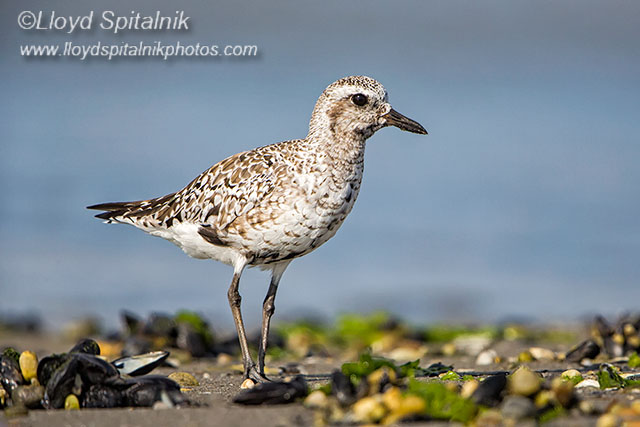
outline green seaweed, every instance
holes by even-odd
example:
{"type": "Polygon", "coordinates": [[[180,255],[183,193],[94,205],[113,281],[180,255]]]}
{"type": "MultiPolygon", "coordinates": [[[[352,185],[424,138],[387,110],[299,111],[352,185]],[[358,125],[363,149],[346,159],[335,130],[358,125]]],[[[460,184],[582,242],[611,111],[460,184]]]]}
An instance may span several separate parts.
{"type": "Polygon", "coordinates": [[[19,360],[20,354],[12,347],[6,347],[2,352],[2,356],[6,357],[13,360],[18,364],[19,364],[19,360]]]}
{"type": "Polygon", "coordinates": [[[448,381],[460,381],[461,379],[460,375],[454,371],[450,370],[443,374],[440,378],[441,380],[448,381]]]}
{"type": "Polygon", "coordinates": [[[551,408],[543,412],[538,418],[538,423],[543,424],[552,421],[559,417],[566,415],[566,410],[560,405],[556,405],[551,408]]]}
{"type": "Polygon", "coordinates": [[[423,382],[410,378],[407,393],[418,396],[424,400],[426,404],[424,414],[432,418],[437,419],[456,421],[464,423],[470,422],[477,414],[478,408],[471,400],[463,398],[458,394],[450,390],[443,384],[439,382],[423,382]]]}
{"type": "Polygon", "coordinates": [[[640,387],[640,380],[630,380],[622,377],[619,372],[618,368],[607,364],[602,364],[597,375],[598,381],[601,389],[616,388],[631,388],[640,387]]]}
{"type": "Polygon", "coordinates": [[[384,326],[390,323],[390,314],[383,312],[377,312],[367,315],[346,314],[339,317],[336,323],[334,333],[334,339],[341,344],[354,345],[361,347],[366,347],[378,340],[385,334],[384,326]]]}
{"type": "Polygon", "coordinates": [[[640,357],[637,352],[633,352],[629,357],[628,366],[631,368],[636,368],[640,367],[640,357]]]}
{"type": "Polygon", "coordinates": [[[443,325],[429,327],[424,333],[425,342],[448,342],[462,336],[485,336],[492,339],[500,337],[500,331],[494,327],[486,327],[476,328],[455,326],[443,325]]]}
{"type": "Polygon", "coordinates": [[[581,375],[579,375],[572,377],[567,376],[563,375],[562,378],[564,380],[572,383],[574,386],[584,380],[583,376],[581,375]]]}

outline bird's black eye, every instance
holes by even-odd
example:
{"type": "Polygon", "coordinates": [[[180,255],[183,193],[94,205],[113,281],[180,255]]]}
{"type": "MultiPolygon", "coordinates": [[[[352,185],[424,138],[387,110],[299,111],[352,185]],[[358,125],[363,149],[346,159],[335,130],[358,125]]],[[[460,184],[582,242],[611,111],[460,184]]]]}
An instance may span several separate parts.
{"type": "Polygon", "coordinates": [[[368,101],[368,99],[366,95],[359,93],[358,94],[354,94],[351,98],[353,103],[358,106],[364,106],[368,101]]]}

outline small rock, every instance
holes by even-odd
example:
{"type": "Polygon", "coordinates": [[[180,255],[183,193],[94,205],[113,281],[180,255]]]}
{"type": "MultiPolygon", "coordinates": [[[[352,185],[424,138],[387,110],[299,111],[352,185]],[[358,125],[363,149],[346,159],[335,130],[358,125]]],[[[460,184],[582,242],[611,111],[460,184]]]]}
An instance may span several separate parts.
{"type": "Polygon", "coordinates": [[[591,387],[600,388],[600,385],[598,381],[593,379],[585,379],[579,383],[574,387],[579,388],[591,387]]]}
{"type": "Polygon", "coordinates": [[[570,406],[574,399],[574,386],[572,382],[565,380],[560,377],[557,377],[552,380],[551,384],[551,388],[558,402],[565,408],[570,406]]]}
{"type": "Polygon", "coordinates": [[[530,396],[540,390],[541,384],[541,377],[537,374],[525,367],[519,367],[509,378],[509,388],[512,393],[523,396],[530,396]]]}
{"type": "Polygon", "coordinates": [[[481,426],[503,426],[503,420],[500,411],[493,409],[489,409],[480,413],[476,420],[476,425],[481,426]]]}
{"type": "Polygon", "coordinates": [[[174,372],[167,377],[169,378],[177,383],[182,387],[192,387],[199,386],[199,382],[197,380],[192,374],[185,372],[174,372]]]}
{"type": "Polygon", "coordinates": [[[446,343],[442,346],[441,350],[442,354],[446,356],[451,356],[455,354],[457,350],[455,344],[453,343],[446,343]]]}
{"type": "Polygon", "coordinates": [[[248,378],[244,380],[240,387],[242,389],[250,389],[254,388],[256,384],[252,379],[248,378]]]}
{"type": "Polygon", "coordinates": [[[470,398],[474,392],[475,392],[479,385],[478,381],[474,379],[475,380],[470,380],[463,383],[460,394],[461,394],[461,397],[466,398],[470,398]]]}
{"type": "Polygon", "coordinates": [[[576,378],[582,378],[582,375],[578,370],[574,369],[570,369],[563,372],[562,371],[561,377],[566,379],[573,380],[576,378]]]}
{"type": "Polygon", "coordinates": [[[574,396],[573,391],[574,386],[572,382],[565,380],[559,377],[555,377],[551,382],[551,390],[560,404],[566,408],[568,408],[572,404],[574,400],[574,396]]]}
{"type": "Polygon", "coordinates": [[[599,417],[596,423],[596,427],[617,427],[622,426],[622,418],[614,414],[608,413],[599,417]]]}
{"type": "Polygon", "coordinates": [[[26,386],[19,386],[12,391],[11,396],[13,404],[19,406],[24,406],[30,409],[42,408],[41,401],[44,396],[45,388],[37,384],[26,386]]]}
{"type": "Polygon", "coordinates": [[[399,388],[394,386],[389,388],[383,393],[382,398],[384,405],[391,411],[395,411],[399,409],[402,403],[402,392],[399,388]]]}
{"type": "Polygon", "coordinates": [[[555,396],[554,393],[548,390],[542,390],[535,395],[534,402],[536,408],[541,409],[545,408],[552,404],[555,400],[555,396]]]}
{"type": "Polygon", "coordinates": [[[475,403],[482,405],[491,407],[496,406],[500,403],[502,393],[506,386],[507,382],[507,378],[505,374],[498,374],[489,377],[482,381],[478,386],[476,390],[472,393],[471,398],[475,403]]]}
{"type": "Polygon", "coordinates": [[[323,409],[327,407],[329,402],[328,398],[325,393],[320,390],[315,390],[308,395],[305,399],[303,405],[309,408],[316,409],[323,409]]]}
{"type": "Polygon", "coordinates": [[[37,371],[38,361],[37,357],[34,352],[28,351],[24,351],[20,354],[19,363],[22,375],[25,381],[29,382],[37,376],[37,371]]]}
{"type": "Polygon", "coordinates": [[[494,364],[496,360],[498,357],[498,355],[496,351],[492,349],[488,349],[483,351],[479,353],[476,359],[475,364],[480,366],[484,366],[494,364]]]}
{"type": "Polygon", "coordinates": [[[379,400],[373,397],[364,397],[353,404],[352,408],[354,421],[362,423],[369,423],[376,422],[383,418],[386,412],[385,408],[379,400]]]}
{"type": "Polygon", "coordinates": [[[503,417],[508,419],[517,420],[534,417],[536,412],[536,408],[531,400],[522,396],[507,396],[504,401],[501,407],[501,412],[503,417]]]}
{"type": "Polygon", "coordinates": [[[469,355],[474,356],[479,354],[491,344],[492,338],[488,336],[482,335],[473,335],[469,336],[460,336],[454,339],[453,342],[457,350],[469,355]]]}
{"type": "Polygon", "coordinates": [[[424,399],[414,395],[408,395],[401,399],[400,404],[397,408],[393,410],[384,418],[382,420],[382,425],[390,425],[395,424],[404,418],[423,413],[426,407],[426,403],[424,399]]]}
{"type": "Polygon", "coordinates": [[[557,357],[556,356],[554,352],[548,349],[539,347],[532,347],[528,350],[535,360],[553,360],[557,357]]]}
{"type": "Polygon", "coordinates": [[[517,361],[519,363],[528,363],[533,361],[534,359],[533,355],[528,351],[524,351],[518,354],[517,361]]]}
{"type": "Polygon", "coordinates": [[[67,410],[78,410],[80,409],[80,405],[77,397],[73,394],[69,394],[65,399],[64,404],[64,409],[67,410]]]}

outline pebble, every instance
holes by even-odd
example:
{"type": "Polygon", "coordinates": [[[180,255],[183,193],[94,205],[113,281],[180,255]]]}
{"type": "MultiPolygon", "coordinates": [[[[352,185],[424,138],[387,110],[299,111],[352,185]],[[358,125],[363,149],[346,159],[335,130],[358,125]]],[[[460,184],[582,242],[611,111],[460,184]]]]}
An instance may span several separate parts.
{"type": "Polygon", "coordinates": [[[352,409],[354,421],[364,423],[369,423],[376,422],[383,418],[386,412],[384,407],[375,397],[364,397],[353,404],[352,409]]]}
{"type": "Polygon", "coordinates": [[[222,365],[227,365],[232,364],[234,360],[232,356],[228,354],[224,353],[220,353],[217,357],[217,361],[216,359],[217,364],[222,365]]]}
{"type": "Polygon", "coordinates": [[[512,393],[523,396],[530,396],[537,392],[541,387],[541,379],[539,375],[524,367],[519,367],[509,378],[509,388],[512,393]]]}
{"type": "Polygon", "coordinates": [[[548,390],[542,390],[536,394],[534,401],[535,405],[538,409],[544,408],[552,404],[555,399],[554,393],[548,390]]]}
{"type": "Polygon", "coordinates": [[[593,379],[585,379],[579,383],[574,387],[579,388],[591,387],[600,388],[600,385],[598,381],[593,379]]]}
{"type": "Polygon", "coordinates": [[[185,372],[174,372],[169,375],[168,378],[176,382],[182,387],[192,387],[199,386],[199,382],[197,380],[192,374],[185,372]]]}
{"type": "Polygon", "coordinates": [[[500,426],[504,425],[501,413],[497,410],[493,409],[489,409],[484,411],[477,417],[476,422],[476,426],[500,426]]]}
{"type": "Polygon", "coordinates": [[[596,423],[596,427],[615,427],[622,426],[622,418],[617,415],[608,413],[603,415],[598,418],[596,423]]]}
{"type": "Polygon", "coordinates": [[[457,350],[455,344],[451,342],[444,344],[441,349],[442,354],[446,356],[451,356],[455,354],[457,350]]]}
{"type": "Polygon", "coordinates": [[[470,336],[461,336],[454,339],[453,342],[457,350],[469,355],[474,356],[479,354],[491,344],[492,338],[488,336],[482,335],[474,335],[470,336]]]}
{"type": "Polygon", "coordinates": [[[408,416],[423,413],[426,407],[426,402],[420,397],[413,395],[408,395],[400,400],[400,405],[382,420],[382,424],[387,425],[395,424],[402,419],[408,416]]]}
{"type": "Polygon", "coordinates": [[[493,407],[498,405],[500,403],[502,394],[507,384],[507,378],[505,374],[498,374],[489,377],[482,381],[471,395],[471,399],[476,403],[485,406],[493,407]]]}
{"type": "Polygon", "coordinates": [[[534,359],[533,355],[528,351],[523,351],[518,355],[517,360],[518,363],[528,363],[533,361],[534,359]]]}
{"type": "Polygon", "coordinates": [[[409,346],[399,347],[394,349],[389,352],[388,357],[398,362],[405,361],[410,361],[423,358],[428,352],[428,348],[425,345],[417,347],[407,347],[409,346]]]}
{"type": "Polygon", "coordinates": [[[462,398],[470,398],[471,396],[479,386],[479,381],[475,380],[470,380],[463,383],[460,394],[462,398]]]}
{"type": "Polygon", "coordinates": [[[479,353],[476,359],[475,364],[480,366],[484,366],[494,364],[496,360],[498,357],[498,355],[496,351],[492,349],[488,349],[483,351],[479,353]]]}
{"type": "Polygon", "coordinates": [[[14,405],[20,406],[24,406],[30,409],[42,408],[40,402],[43,399],[45,390],[40,384],[33,384],[35,385],[19,386],[12,391],[11,396],[14,405]]]}
{"type": "Polygon", "coordinates": [[[572,382],[565,380],[560,377],[557,377],[552,380],[551,384],[551,388],[558,402],[564,407],[569,407],[574,398],[574,386],[572,382]]]}
{"type": "Polygon", "coordinates": [[[571,380],[575,378],[582,378],[582,375],[578,370],[574,369],[570,369],[563,372],[562,371],[561,377],[566,378],[571,380]]]}
{"type": "Polygon", "coordinates": [[[248,378],[244,380],[240,387],[242,389],[250,389],[254,388],[256,384],[255,383],[252,379],[248,378]]]}
{"type": "Polygon", "coordinates": [[[37,357],[34,352],[28,351],[23,351],[20,355],[19,360],[19,364],[23,378],[28,382],[37,377],[37,371],[38,361],[37,357]]]}
{"type": "Polygon", "coordinates": [[[536,409],[535,406],[531,400],[522,396],[507,396],[501,406],[501,412],[503,417],[509,419],[518,420],[526,418],[534,417],[536,413],[536,409]]]}
{"type": "Polygon", "coordinates": [[[399,409],[401,405],[402,401],[402,394],[401,390],[397,387],[390,387],[383,393],[382,398],[384,405],[391,411],[395,411],[399,409]]]}
{"type": "Polygon", "coordinates": [[[80,408],[79,402],[77,397],[73,394],[69,394],[65,399],[64,405],[64,409],[67,410],[79,410],[80,408]]]}
{"type": "Polygon", "coordinates": [[[535,360],[552,360],[556,359],[556,356],[554,352],[548,349],[540,347],[532,347],[528,350],[535,360]]]}
{"type": "Polygon", "coordinates": [[[305,399],[303,405],[309,408],[316,409],[323,409],[327,407],[329,402],[328,398],[325,393],[319,390],[315,390],[308,395],[305,399]]]}

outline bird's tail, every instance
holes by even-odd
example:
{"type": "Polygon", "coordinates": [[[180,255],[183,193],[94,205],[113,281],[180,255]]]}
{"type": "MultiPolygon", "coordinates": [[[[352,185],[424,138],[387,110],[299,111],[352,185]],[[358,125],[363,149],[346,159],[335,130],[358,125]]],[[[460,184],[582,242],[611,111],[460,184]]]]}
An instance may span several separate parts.
{"type": "Polygon", "coordinates": [[[166,203],[171,200],[175,193],[173,193],[163,197],[154,199],[128,202],[112,202],[104,203],[88,206],[87,209],[105,211],[94,216],[97,218],[102,219],[109,223],[114,222],[122,222],[135,224],[139,218],[154,214],[160,209],[167,206],[166,203]]]}

